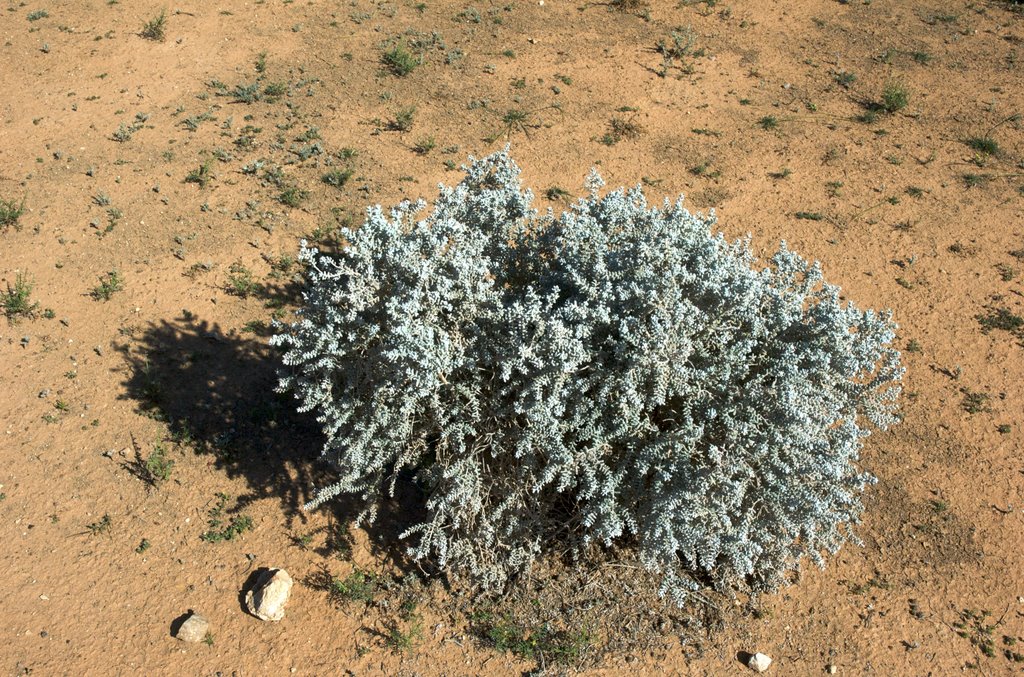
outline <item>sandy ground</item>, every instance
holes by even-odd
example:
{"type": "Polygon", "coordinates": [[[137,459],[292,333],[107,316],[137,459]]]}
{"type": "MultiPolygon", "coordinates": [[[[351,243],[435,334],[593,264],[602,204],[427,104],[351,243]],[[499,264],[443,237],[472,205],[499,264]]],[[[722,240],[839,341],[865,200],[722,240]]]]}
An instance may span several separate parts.
{"type": "Polygon", "coordinates": [[[161,4],[94,0],[5,3],[0,8],[0,199],[25,208],[17,222],[0,228],[0,290],[29,282],[35,311],[0,321],[0,670],[7,674],[350,674],[462,675],[523,673],[538,664],[485,646],[437,590],[425,596],[414,617],[398,618],[376,604],[334,603],[315,578],[393,570],[394,528],[352,532],[351,552],[338,550],[333,535],[345,506],[303,513],[300,506],[323,474],[315,429],[276,394],[267,325],[295,307],[294,257],[300,237],[325,238],[338,222],[359,221],[366,205],[434,195],[436,183],[459,181],[458,164],[509,144],[542,208],[552,186],[578,194],[589,168],[598,166],[610,186],[644,182],[652,199],[685,193],[692,209],[716,209],[722,230],[768,253],[784,238],[862,306],[894,309],[906,366],[903,424],[870,438],[862,462],[880,481],[868,494],[862,548],[851,546],[780,593],[723,611],[725,623],[698,643],[669,623],[660,648],[609,655],[584,671],[601,674],[741,674],[738,652],[760,650],[775,658],[772,675],[865,674],[945,675],[969,667],[991,675],[1021,672],[1013,652],[1024,652],[1024,434],[1024,336],[978,320],[1024,314],[1024,138],[1024,17],[1009,2],[859,1],[634,3],[519,2],[181,2],[168,6],[162,41],[139,35],[161,4]],[[263,623],[243,612],[238,591],[263,566],[285,566],[298,581],[283,623],[263,623]],[[171,622],[190,608],[211,618],[210,643],[187,645],[170,636],[171,622]],[[382,53],[400,42],[422,63],[402,77],[382,64],[382,53]],[[167,480],[150,485],[136,462],[162,452],[173,464],[167,480]],[[244,516],[253,528],[223,543],[200,537],[244,516]],[[878,109],[887,85],[907,94],[906,106],[892,112],[878,109]],[[340,188],[320,179],[331,168],[353,170],[340,188]],[[391,623],[415,639],[406,651],[393,647],[391,623]],[[658,42],[678,52],[667,60],[658,42]]]}

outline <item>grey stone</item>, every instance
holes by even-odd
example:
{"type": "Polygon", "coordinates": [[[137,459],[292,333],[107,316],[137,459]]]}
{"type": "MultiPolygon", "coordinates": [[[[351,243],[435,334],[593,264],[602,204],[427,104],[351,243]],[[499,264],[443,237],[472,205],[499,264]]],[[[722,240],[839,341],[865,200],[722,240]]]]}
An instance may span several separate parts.
{"type": "Polygon", "coordinates": [[[276,568],[272,568],[265,571],[260,575],[255,584],[245,595],[246,606],[250,613],[264,621],[280,621],[285,615],[284,608],[289,598],[293,582],[287,571],[276,568]]]}
{"type": "Polygon", "coordinates": [[[178,629],[175,635],[180,640],[188,642],[200,642],[204,640],[208,633],[209,629],[209,622],[206,618],[199,614],[192,611],[178,629]]]}
{"type": "Polygon", "coordinates": [[[747,659],[747,666],[752,670],[759,673],[762,673],[768,670],[773,660],[768,655],[761,653],[754,653],[747,659]]]}

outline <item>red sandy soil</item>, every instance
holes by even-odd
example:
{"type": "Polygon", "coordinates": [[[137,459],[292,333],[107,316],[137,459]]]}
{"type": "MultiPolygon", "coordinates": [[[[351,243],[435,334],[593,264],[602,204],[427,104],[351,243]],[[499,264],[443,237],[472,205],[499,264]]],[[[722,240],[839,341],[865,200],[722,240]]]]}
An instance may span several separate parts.
{"type": "Polygon", "coordinates": [[[763,651],[775,659],[771,674],[814,675],[834,664],[839,674],[946,675],[969,665],[988,675],[1021,672],[1011,653],[1024,651],[1023,335],[985,327],[977,318],[998,309],[1024,315],[1024,164],[1023,16],[1010,3],[913,0],[671,3],[620,7],[555,0],[494,2],[181,2],[168,8],[163,41],[138,34],[162,9],[157,3],[54,0],[0,6],[0,198],[26,207],[18,222],[0,230],[0,291],[25,276],[36,311],[0,322],[0,540],[0,670],[6,674],[314,674],[499,675],[529,671],[537,662],[497,652],[449,615],[443,594],[432,594],[418,608],[422,631],[406,652],[387,646],[388,614],[373,605],[334,604],[317,586],[297,583],[284,622],[264,623],[243,612],[238,591],[257,567],[283,566],[300,582],[326,567],[329,576],[388,571],[396,548],[390,533],[355,530],[349,557],[329,553],[328,530],[344,507],[302,512],[313,485],[324,478],[315,429],[271,391],[275,381],[266,324],[294,308],[293,258],[301,237],[319,237],[372,204],[434,195],[436,183],[459,181],[457,165],[509,143],[542,208],[553,185],[577,194],[590,167],[598,166],[610,187],[644,181],[652,199],[685,193],[692,209],[715,209],[723,231],[769,253],[784,238],[862,306],[894,309],[907,368],[902,424],[868,439],[862,464],[880,480],[868,493],[862,547],[849,546],[790,588],[723,612],[724,627],[685,647],[670,626],[661,649],[609,654],[582,669],[593,674],[741,674],[738,651],[763,651]],[[228,542],[202,541],[219,492],[227,495],[225,516],[250,516],[253,528],[228,542]],[[211,644],[186,645],[170,635],[170,622],[190,608],[211,618],[211,644]],[[423,63],[403,77],[389,72],[380,60],[388,40],[415,41],[423,63]],[[168,480],[151,487],[132,472],[135,455],[148,459],[161,446],[174,464],[168,480]],[[284,85],[283,93],[246,104],[218,90],[212,83],[284,85]],[[675,30],[695,39],[688,52],[666,66],[656,46],[675,30]],[[896,112],[871,113],[888,84],[905,88],[907,105],[896,112]],[[281,164],[284,185],[309,192],[291,208],[264,172],[281,164]],[[321,182],[328,159],[355,172],[341,189],[321,182]],[[115,269],[124,283],[104,301],[91,293],[115,269]],[[415,107],[411,130],[391,130],[400,110],[415,107]],[[207,185],[184,181],[209,159],[207,185]],[[969,139],[991,137],[996,153],[971,148],[969,139]],[[528,113],[522,125],[504,124],[509,110],[528,113]],[[301,160],[298,153],[317,141],[323,153],[301,160]],[[254,176],[241,169],[260,158],[267,164],[254,176]],[[990,612],[979,629],[967,611],[990,612]]]}

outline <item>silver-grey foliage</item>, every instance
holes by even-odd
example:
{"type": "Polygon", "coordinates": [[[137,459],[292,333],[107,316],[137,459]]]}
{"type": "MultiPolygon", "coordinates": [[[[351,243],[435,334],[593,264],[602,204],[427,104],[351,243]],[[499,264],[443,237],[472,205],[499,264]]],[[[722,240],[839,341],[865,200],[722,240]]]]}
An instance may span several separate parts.
{"type": "Polygon", "coordinates": [[[470,163],[465,180],[453,188],[443,187],[431,211],[421,202],[369,210],[364,226],[344,232],[345,246],[333,257],[303,246],[308,278],[300,320],[273,339],[284,351],[281,388],[295,392],[301,411],[314,411],[327,437],[323,453],[341,474],[337,482],[316,494],[314,506],[342,492],[361,495],[370,520],[402,470],[413,470],[426,495],[426,520],[409,530],[413,555],[467,575],[486,588],[500,587],[554,542],[576,546],[621,543],[634,546],[645,566],[664,574],[663,591],[681,601],[698,580],[724,587],[775,588],[806,557],[817,563],[849,539],[862,511],[861,492],[873,479],[855,464],[869,427],[892,424],[901,371],[890,316],[841,302],[838,288],[823,282],[819,271],[782,245],[767,267],[758,268],[747,241],[730,242],[710,230],[716,222],[667,201],[659,208],[648,207],[640,187],[599,195],[600,177],[590,176],[591,194],[560,215],[535,211],[506,150],[470,163]]]}

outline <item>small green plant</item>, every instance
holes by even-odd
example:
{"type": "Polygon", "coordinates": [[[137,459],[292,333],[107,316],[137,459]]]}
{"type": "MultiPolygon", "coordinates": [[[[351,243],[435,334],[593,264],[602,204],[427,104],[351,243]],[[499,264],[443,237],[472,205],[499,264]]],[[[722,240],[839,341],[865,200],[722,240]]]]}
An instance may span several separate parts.
{"type": "Polygon", "coordinates": [[[817,212],[799,211],[794,214],[795,218],[801,220],[805,220],[820,221],[824,219],[824,215],[817,212]]]}
{"type": "Polygon", "coordinates": [[[548,200],[555,201],[563,201],[568,200],[571,196],[570,192],[558,186],[551,186],[543,193],[548,200]]]}
{"type": "Polygon", "coordinates": [[[686,57],[700,55],[692,49],[696,43],[697,37],[690,26],[673,29],[667,39],[662,38],[657,41],[654,50],[662,56],[662,63],[659,70],[653,71],[660,77],[665,78],[673,67],[678,67],[685,74],[693,73],[693,66],[688,63],[683,63],[686,57]]]}
{"type": "Polygon", "coordinates": [[[267,52],[263,51],[258,54],[256,58],[254,63],[255,71],[259,74],[265,73],[267,66],[267,52]]]}
{"type": "Polygon", "coordinates": [[[28,21],[32,22],[49,17],[48,11],[44,10],[35,10],[37,11],[30,12],[27,16],[28,21]]]}
{"type": "Polygon", "coordinates": [[[881,106],[886,112],[891,114],[899,111],[903,109],[908,105],[909,99],[909,92],[905,85],[900,80],[890,80],[883,89],[881,106]]]}
{"type": "Polygon", "coordinates": [[[988,136],[972,137],[964,141],[968,147],[984,155],[994,156],[999,154],[1000,150],[999,144],[994,138],[988,136]]]}
{"type": "Polygon", "coordinates": [[[130,140],[137,129],[136,125],[129,125],[122,122],[111,136],[112,140],[116,141],[120,143],[125,143],[130,140]]]}
{"type": "Polygon", "coordinates": [[[292,185],[284,188],[278,195],[278,201],[282,204],[291,208],[299,208],[305,200],[309,198],[309,192],[297,186],[292,185]]]}
{"type": "Polygon", "coordinates": [[[640,137],[644,130],[638,123],[618,117],[614,117],[609,121],[608,132],[599,140],[605,145],[611,146],[624,139],[630,140],[634,140],[640,137]]]}
{"type": "Polygon", "coordinates": [[[992,308],[985,314],[980,314],[976,316],[982,328],[982,332],[986,334],[995,329],[1009,332],[1024,339],[1024,318],[1005,308],[992,308]]]}
{"type": "Polygon", "coordinates": [[[844,71],[835,74],[835,82],[847,90],[856,80],[856,75],[850,72],[844,71]]]}
{"type": "Polygon", "coordinates": [[[972,188],[986,184],[994,178],[988,174],[983,174],[965,173],[961,176],[966,188],[972,188]]]}
{"type": "Polygon", "coordinates": [[[483,621],[476,628],[479,634],[498,651],[503,653],[508,652],[522,658],[537,660],[538,662],[565,665],[577,662],[591,645],[592,640],[587,630],[554,630],[546,623],[536,626],[530,626],[516,622],[506,616],[496,618],[485,612],[476,618],[483,621]]]}
{"type": "Polygon", "coordinates": [[[88,524],[87,528],[90,534],[95,536],[109,531],[112,527],[113,521],[109,514],[105,514],[98,521],[88,524]]]}
{"type": "Polygon", "coordinates": [[[190,171],[183,180],[187,183],[193,183],[198,184],[201,188],[205,188],[213,178],[212,169],[212,160],[208,159],[197,168],[190,171]]]}
{"type": "Polygon", "coordinates": [[[335,578],[330,581],[330,595],[338,601],[372,603],[378,588],[378,581],[374,575],[356,567],[345,579],[335,578]]]}
{"type": "Polygon", "coordinates": [[[409,623],[407,629],[403,631],[397,622],[393,622],[389,625],[385,639],[385,643],[392,651],[401,652],[407,652],[413,649],[417,643],[421,640],[423,632],[422,621],[416,618],[409,623]]]}
{"type": "Polygon", "coordinates": [[[758,124],[762,129],[767,130],[776,130],[779,126],[779,121],[777,117],[772,115],[768,115],[770,116],[765,116],[759,119],[758,124]]]}
{"type": "Polygon", "coordinates": [[[135,553],[141,554],[147,551],[151,546],[150,540],[143,538],[135,549],[135,553]]]}
{"type": "Polygon", "coordinates": [[[990,397],[987,393],[977,392],[966,389],[963,389],[964,397],[962,403],[962,408],[968,413],[973,415],[978,413],[990,411],[989,403],[990,397]]]}
{"type": "Polygon", "coordinates": [[[988,622],[992,615],[988,610],[979,610],[965,609],[960,612],[957,620],[952,625],[959,637],[966,639],[985,656],[991,658],[995,656],[996,652],[994,634],[1000,625],[1001,620],[994,623],[988,622]]]}
{"type": "Polygon", "coordinates": [[[922,348],[919,342],[915,339],[912,339],[907,343],[906,348],[907,352],[916,353],[922,353],[922,348]]]}
{"type": "Polygon", "coordinates": [[[273,82],[268,84],[264,87],[263,94],[272,103],[286,94],[288,89],[287,84],[280,82],[273,82]]]}
{"type": "Polygon", "coordinates": [[[208,530],[200,536],[201,540],[212,543],[230,541],[253,528],[253,519],[246,515],[234,515],[227,522],[224,513],[227,502],[230,498],[227,494],[219,492],[216,495],[217,501],[215,505],[208,513],[208,530]]]}
{"type": "Polygon", "coordinates": [[[240,103],[251,104],[261,100],[262,94],[259,81],[249,84],[240,83],[231,91],[226,90],[217,93],[233,97],[233,101],[240,103]]]}
{"type": "Polygon", "coordinates": [[[246,298],[255,292],[257,288],[257,283],[251,271],[240,262],[236,262],[231,265],[229,269],[228,284],[228,291],[232,294],[242,298],[246,298]]]}
{"type": "Polygon", "coordinates": [[[387,128],[392,131],[406,132],[412,129],[416,108],[416,106],[408,106],[397,111],[393,120],[389,121],[387,128]]]}
{"type": "Polygon", "coordinates": [[[13,201],[9,201],[0,199],[0,230],[5,230],[12,226],[16,227],[20,218],[24,212],[24,199],[20,204],[13,201]]]}
{"type": "Polygon", "coordinates": [[[213,646],[214,642],[214,637],[212,633],[208,631],[202,640],[205,645],[209,646],[213,646]]]}
{"type": "Polygon", "coordinates": [[[696,176],[711,178],[717,178],[721,176],[721,171],[711,169],[711,161],[704,161],[689,168],[690,173],[696,176]]]}
{"type": "Polygon", "coordinates": [[[166,21],[167,19],[166,10],[162,10],[161,13],[144,24],[140,34],[143,38],[155,41],[164,41],[166,36],[166,21]]]}
{"type": "Polygon", "coordinates": [[[348,181],[354,173],[352,169],[332,169],[322,175],[321,179],[323,183],[338,188],[342,188],[348,181]]]}
{"type": "Polygon", "coordinates": [[[167,449],[161,444],[156,444],[152,452],[145,462],[145,470],[153,485],[166,481],[170,478],[172,470],[175,464],[167,455],[167,449]]]}
{"type": "Polygon", "coordinates": [[[109,301],[115,293],[119,292],[124,290],[124,279],[116,269],[100,277],[100,283],[90,291],[90,296],[96,300],[109,301]]]}
{"type": "Polygon", "coordinates": [[[7,282],[7,292],[0,295],[0,303],[8,320],[13,323],[22,318],[31,317],[40,304],[29,301],[34,286],[25,274],[19,272],[16,276],[14,286],[7,282]]]}
{"type": "Polygon", "coordinates": [[[420,139],[412,146],[412,150],[419,155],[426,155],[437,146],[433,136],[429,136],[420,139]]]}
{"type": "Polygon", "coordinates": [[[420,59],[413,54],[403,44],[398,44],[382,54],[382,62],[388,71],[399,77],[403,77],[411,73],[421,63],[420,59]]]}

